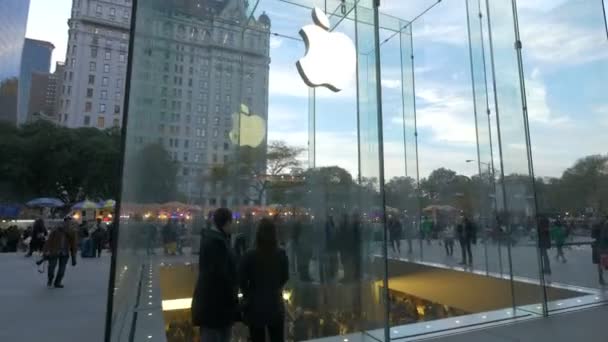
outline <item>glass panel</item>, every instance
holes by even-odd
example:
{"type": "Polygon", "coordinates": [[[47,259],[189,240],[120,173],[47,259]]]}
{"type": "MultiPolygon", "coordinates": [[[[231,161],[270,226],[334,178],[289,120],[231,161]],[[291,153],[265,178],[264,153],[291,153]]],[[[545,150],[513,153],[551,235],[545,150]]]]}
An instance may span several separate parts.
{"type": "Polygon", "coordinates": [[[603,247],[601,228],[605,223],[607,193],[605,192],[607,159],[606,154],[605,119],[608,109],[605,105],[605,92],[601,90],[608,78],[608,41],[606,35],[602,1],[584,1],[568,0],[553,4],[533,4],[517,3],[523,44],[524,69],[526,76],[526,89],[539,210],[545,232],[540,235],[542,245],[546,242],[548,258],[544,277],[547,285],[548,309],[558,311],[595,302],[602,289],[597,265],[599,252],[603,247]],[[552,288],[562,288],[580,291],[579,298],[567,300],[552,288]],[[570,42],[565,47],[562,42],[570,42]],[[549,51],[562,51],[557,54],[549,51]]]}
{"type": "MultiPolygon", "coordinates": [[[[204,292],[205,277],[225,286],[225,274],[212,274],[215,256],[209,254],[211,236],[222,233],[215,226],[213,213],[222,206],[232,210],[230,249],[239,265],[240,291],[245,321],[262,324],[269,314],[266,309],[284,307],[286,340],[296,341],[343,335],[344,342],[361,331],[385,328],[381,282],[383,278],[382,259],[371,253],[384,236],[383,218],[380,138],[373,10],[370,1],[296,1],[262,0],[253,2],[232,1],[194,6],[194,2],[147,1],[138,3],[134,40],[120,226],[112,328],[112,341],[164,338],[168,341],[199,340],[200,331],[191,322],[193,298],[213,306],[207,297],[195,295],[195,290],[204,292]],[[262,244],[256,238],[257,227],[264,216],[276,227],[279,246],[286,251],[289,280],[281,287],[280,280],[263,286],[277,290],[266,294],[269,304],[259,305],[260,274],[278,274],[279,269],[266,269],[275,262],[257,263],[262,244]],[[329,33],[324,33],[323,13],[313,22],[310,11],[314,5],[327,12],[329,33]],[[326,58],[306,63],[320,54],[326,58]],[[348,43],[353,43],[352,55],[348,55],[348,43]],[[318,44],[329,48],[320,51],[318,44]]],[[[232,330],[234,341],[247,339],[247,327],[237,322],[232,330]]],[[[236,292],[225,292],[228,299],[238,296],[236,292]]]]}

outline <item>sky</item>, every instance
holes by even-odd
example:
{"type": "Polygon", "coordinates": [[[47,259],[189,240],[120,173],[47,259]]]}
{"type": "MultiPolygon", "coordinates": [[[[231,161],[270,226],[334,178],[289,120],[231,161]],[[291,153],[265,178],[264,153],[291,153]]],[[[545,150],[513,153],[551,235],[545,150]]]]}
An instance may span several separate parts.
{"type": "MultiPolygon", "coordinates": [[[[516,55],[512,45],[514,41],[510,1],[502,0],[491,1],[498,101],[501,127],[501,141],[497,140],[496,115],[491,81],[485,86],[478,22],[474,19],[471,31],[472,43],[469,49],[465,0],[448,0],[434,7],[412,23],[418,135],[418,155],[420,176],[425,177],[434,169],[443,166],[468,175],[479,172],[478,165],[467,160],[482,160],[481,167],[491,163],[486,108],[490,103],[494,163],[499,167],[498,146],[502,148],[505,173],[526,173],[528,169],[516,55]],[[479,133],[479,154],[477,148],[476,127],[479,133]],[[486,103],[486,90],[490,95],[486,103]]],[[[608,45],[600,3],[586,0],[536,0],[519,2],[520,29],[523,45],[523,63],[535,172],[537,176],[559,176],[578,159],[590,154],[607,153],[608,105],[605,83],[608,78],[608,45]]],[[[382,46],[382,72],[385,173],[387,178],[406,175],[413,177],[416,171],[411,88],[411,65],[407,59],[402,70],[399,40],[397,36],[382,46]],[[403,92],[411,95],[402,101],[403,92]]],[[[302,40],[274,36],[271,40],[271,54],[269,100],[269,138],[305,147],[309,139],[308,125],[309,91],[296,73],[295,62],[306,53],[302,40]]],[[[357,149],[356,88],[354,84],[337,94],[323,88],[316,91],[316,166],[337,165],[357,174],[357,149]]],[[[53,61],[64,59],[71,0],[31,0],[27,37],[51,41],[56,46],[53,61]]],[[[272,31],[285,36],[298,38],[299,28],[311,23],[310,10],[275,0],[261,0],[256,9],[256,15],[266,12],[272,20],[272,31]]],[[[374,101],[374,92],[362,88],[361,127],[367,130],[361,137],[363,176],[377,176],[376,122],[369,116],[365,101],[374,101]]],[[[381,11],[408,22],[437,1],[433,0],[408,1],[408,7],[403,0],[383,0],[381,11]]],[[[337,30],[354,37],[353,21],[343,20],[337,30]]],[[[361,46],[370,43],[370,30],[361,33],[361,46]]],[[[485,73],[491,74],[489,54],[486,54],[485,73]]],[[[388,26],[394,25],[395,19],[386,17],[381,21],[388,26]]],[[[474,12],[477,1],[472,0],[470,10],[474,12]]],[[[382,38],[388,37],[390,32],[382,31],[382,38]]],[[[360,65],[365,65],[364,57],[359,56],[360,65]]],[[[403,41],[409,44],[409,35],[403,41]]],[[[487,38],[485,23],[483,34],[487,38]]]]}
{"type": "Polygon", "coordinates": [[[30,8],[26,33],[26,37],[36,39],[44,40],[52,42],[55,46],[52,57],[51,72],[55,67],[55,62],[64,60],[67,46],[68,30],[67,22],[70,16],[72,0],[30,0],[30,8]]]}

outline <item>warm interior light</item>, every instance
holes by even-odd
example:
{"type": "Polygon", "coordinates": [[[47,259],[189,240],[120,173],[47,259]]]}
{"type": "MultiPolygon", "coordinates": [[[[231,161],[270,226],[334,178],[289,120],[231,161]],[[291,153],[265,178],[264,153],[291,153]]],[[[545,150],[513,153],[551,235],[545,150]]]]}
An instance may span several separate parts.
{"type": "Polygon", "coordinates": [[[163,311],[169,311],[191,309],[192,298],[180,298],[182,299],[163,300],[162,303],[162,307],[163,311]]]}

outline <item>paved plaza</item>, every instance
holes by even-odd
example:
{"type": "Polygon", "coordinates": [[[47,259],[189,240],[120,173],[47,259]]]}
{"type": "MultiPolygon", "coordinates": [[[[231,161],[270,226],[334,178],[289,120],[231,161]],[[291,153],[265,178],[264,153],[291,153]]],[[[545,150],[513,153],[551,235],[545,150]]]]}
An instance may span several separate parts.
{"type": "MultiPolygon", "coordinates": [[[[79,341],[102,341],[105,320],[107,288],[110,260],[109,254],[105,253],[101,259],[79,259],[76,267],[68,266],[64,289],[46,289],[46,275],[39,274],[32,258],[26,258],[20,253],[0,254],[0,271],[3,275],[0,290],[0,318],[3,322],[0,332],[0,341],[46,341],[50,342],[79,341]],[[6,324],[13,321],[17,324],[6,324]]],[[[568,332],[561,332],[562,326],[573,326],[559,324],[561,320],[574,321],[586,331],[597,331],[598,320],[608,314],[608,307],[598,307],[588,310],[557,315],[545,320],[537,319],[519,323],[516,330],[510,325],[445,337],[439,341],[573,341],[568,332]]],[[[551,279],[554,284],[576,286],[590,290],[598,290],[596,269],[591,263],[591,248],[583,245],[566,249],[567,263],[557,263],[554,258],[555,249],[550,251],[553,273],[551,279]]],[[[402,242],[401,257],[390,253],[391,257],[429,264],[440,264],[456,268],[460,259],[460,248],[456,245],[453,258],[446,257],[444,248],[436,239],[429,244],[413,240],[413,254],[408,257],[406,240],[402,242]]],[[[479,244],[473,247],[475,272],[486,271],[486,264],[490,273],[501,273],[500,254],[502,257],[502,272],[507,276],[509,267],[506,247],[493,244],[479,244]]],[[[538,267],[535,247],[523,244],[512,248],[513,269],[516,275],[531,280],[538,279],[538,267]]],[[[157,271],[153,277],[151,268],[150,277],[156,293],[158,286],[157,271]]],[[[153,304],[154,308],[143,307],[138,310],[157,310],[159,304],[153,304]]],[[[584,341],[605,341],[605,337],[596,340],[590,337],[584,341]]],[[[153,323],[143,320],[137,326],[153,323]]],[[[162,321],[154,323],[162,328],[162,321]]],[[[378,251],[379,245],[372,249],[378,251]]]]}
{"type": "Polygon", "coordinates": [[[25,258],[22,253],[0,253],[0,260],[0,326],[0,341],[7,342],[69,342],[73,341],[102,342],[106,309],[107,290],[110,260],[110,255],[105,253],[100,259],[78,259],[77,267],[68,266],[64,281],[65,289],[50,289],[46,287],[46,274],[39,274],[32,258],[25,258]]]}

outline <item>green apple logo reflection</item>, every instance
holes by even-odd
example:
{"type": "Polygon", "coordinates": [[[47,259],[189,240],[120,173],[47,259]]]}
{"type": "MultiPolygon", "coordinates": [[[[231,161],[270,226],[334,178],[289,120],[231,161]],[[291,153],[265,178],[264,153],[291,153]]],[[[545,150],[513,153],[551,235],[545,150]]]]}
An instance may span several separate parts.
{"type": "Polygon", "coordinates": [[[241,104],[239,113],[233,114],[233,126],[229,136],[233,144],[242,146],[257,147],[263,142],[266,134],[266,123],[263,118],[250,112],[249,107],[243,104],[241,104]]]}

